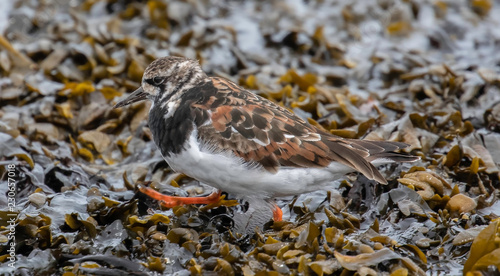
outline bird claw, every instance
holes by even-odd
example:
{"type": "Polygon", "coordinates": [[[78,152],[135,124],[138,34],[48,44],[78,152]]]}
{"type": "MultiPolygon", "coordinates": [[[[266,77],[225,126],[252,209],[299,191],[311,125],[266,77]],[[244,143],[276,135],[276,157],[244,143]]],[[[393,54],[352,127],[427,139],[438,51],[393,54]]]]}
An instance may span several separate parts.
{"type": "MultiPolygon", "coordinates": [[[[165,195],[153,189],[140,184],[138,187],[140,192],[154,199],[159,201],[162,206],[168,208],[172,208],[178,206],[193,204],[215,204],[224,199],[221,195],[221,191],[213,191],[210,195],[203,197],[187,197],[171,196],[165,195]]],[[[283,211],[274,203],[273,214],[273,219],[275,222],[282,221],[283,211]]]]}
{"type": "Polygon", "coordinates": [[[280,207],[279,207],[275,204],[274,203],[273,214],[273,219],[275,222],[282,221],[283,212],[280,207]]]}
{"type": "Polygon", "coordinates": [[[139,191],[145,194],[154,199],[158,200],[162,206],[169,208],[183,205],[196,204],[209,204],[218,202],[221,196],[221,191],[213,191],[210,195],[203,197],[186,197],[170,196],[162,194],[151,188],[147,187],[143,185],[139,185],[139,191]]]}

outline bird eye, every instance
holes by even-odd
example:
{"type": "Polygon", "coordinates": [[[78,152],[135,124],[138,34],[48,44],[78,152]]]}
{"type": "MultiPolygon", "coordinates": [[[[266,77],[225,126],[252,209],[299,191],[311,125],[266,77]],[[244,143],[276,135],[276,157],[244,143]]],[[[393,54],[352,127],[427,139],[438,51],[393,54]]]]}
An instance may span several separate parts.
{"type": "Polygon", "coordinates": [[[153,81],[155,85],[159,85],[163,83],[164,79],[163,77],[157,76],[153,78],[153,81]]]}

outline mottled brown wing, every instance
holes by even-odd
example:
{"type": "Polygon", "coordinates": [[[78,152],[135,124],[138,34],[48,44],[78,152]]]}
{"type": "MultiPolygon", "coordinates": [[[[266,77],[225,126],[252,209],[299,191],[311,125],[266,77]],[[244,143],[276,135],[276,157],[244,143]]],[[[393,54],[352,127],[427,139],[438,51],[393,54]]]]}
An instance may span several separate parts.
{"type": "Polygon", "coordinates": [[[286,109],[241,88],[228,80],[213,77],[212,81],[217,93],[195,107],[210,110],[212,123],[200,126],[198,130],[198,137],[203,144],[210,145],[220,145],[219,151],[229,151],[249,162],[258,163],[271,172],[277,172],[280,166],[295,167],[326,167],[333,161],[337,161],[361,172],[369,178],[385,183],[385,179],[369,161],[371,155],[395,150],[406,147],[404,143],[377,142],[358,140],[346,140],[321,131],[307,123],[286,109]]]}

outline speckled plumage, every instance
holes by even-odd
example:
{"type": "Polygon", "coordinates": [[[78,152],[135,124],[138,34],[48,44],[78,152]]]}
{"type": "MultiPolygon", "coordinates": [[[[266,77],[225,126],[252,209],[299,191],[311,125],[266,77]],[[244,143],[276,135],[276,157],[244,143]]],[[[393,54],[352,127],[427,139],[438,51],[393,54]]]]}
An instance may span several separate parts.
{"type": "Polygon", "coordinates": [[[186,174],[206,184],[231,192],[243,194],[248,193],[260,194],[268,197],[297,194],[324,188],[333,180],[350,171],[359,171],[369,178],[385,184],[385,179],[374,166],[379,164],[404,161],[414,161],[418,157],[396,152],[408,145],[398,142],[356,140],[340,138],[314,127],[287,110],[262,97],[243,89],[229,80],[209,77],[203,72],[197,61],[176,57],[166,57],[155,60],[145,71],[141,88],[117,105],[122,106],[138,100],[148,99],[154,102],[150,110],[149,123],[154,140],[167,162],[173,169],[186,174]]]}

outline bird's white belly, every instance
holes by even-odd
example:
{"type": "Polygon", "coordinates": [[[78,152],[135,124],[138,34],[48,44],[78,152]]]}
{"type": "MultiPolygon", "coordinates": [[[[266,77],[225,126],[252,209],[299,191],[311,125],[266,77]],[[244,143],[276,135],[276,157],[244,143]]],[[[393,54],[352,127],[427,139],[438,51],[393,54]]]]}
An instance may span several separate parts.
{"type": "Polygon", "coordinates": [[[316,190],[327,188],[331,182],[343,176],[344,174],[353,170],[346,166],[335,162],[326,168],[294,168],[284,167],[280,168],[276,174],[271,173],[259,166],[247,165],[242,158],[237,157],[230,153],[215,153],[208,149],[201,148],[196,138],[197,132],[193,131],[185,146],[185,150],[177,154],[165,158],[170,167],[174,170],[185,174],[206,184],[227,192],[237,194],[248,196],[275,197],[282,196],[295,195],[316,190]]]}

